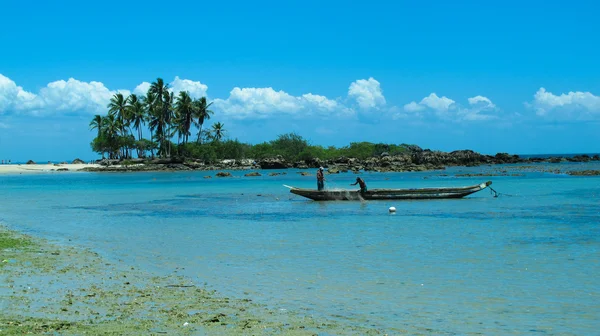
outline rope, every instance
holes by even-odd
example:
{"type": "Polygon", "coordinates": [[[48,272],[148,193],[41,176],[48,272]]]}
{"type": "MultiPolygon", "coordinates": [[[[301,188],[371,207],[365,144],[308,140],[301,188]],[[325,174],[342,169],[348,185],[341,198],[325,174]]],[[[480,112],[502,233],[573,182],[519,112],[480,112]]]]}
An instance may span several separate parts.
{"type": "Polygon", "coordinates": [[[505,196],[512,197],[515,195],[512,195],[501,193],[498,192],[491,187],[488,186],[488,187],[490,190],[490,194],[492,194],[494,198],[498,198],[500,196],[505,196]]]}
{"type": "Polygon", "coordinates": [[[489,187],[490,191],[490,194],[492,194],[494,198],[497,198],[499,195],[497,191],[496,191],[491,187],[489,187]]]}

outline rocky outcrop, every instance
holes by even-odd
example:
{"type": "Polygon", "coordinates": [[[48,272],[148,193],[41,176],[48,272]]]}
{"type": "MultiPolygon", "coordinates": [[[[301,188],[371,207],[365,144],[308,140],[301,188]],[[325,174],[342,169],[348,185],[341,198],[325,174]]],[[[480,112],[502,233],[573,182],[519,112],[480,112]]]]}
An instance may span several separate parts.
{"type": "Polygon", "coordinates": [[[248,173],[243,176],[250,177],[256,177],[263,176],[258,172],[250,172],[252,173],[248,173]]]}
{"type": "MultiPolygon", "coordinates": [[[[181,158],[165,159],[133,159],[122,161],[105,159],[96,162],[103,166],[99,168],[91,167],[83,169],[89,171],[119,171],[123,172],[150,171],[200,170],[205,171],[233,170],[284,169],[293,167],[304,170],[322,167],[326,168],[329,174],[348,172],[372,171],[381,172],[404,172],[434,170],[442,170],[449,166],[472,166],[502,164],[551,162],[584,162],[600,160],[599,156],[580,155],[572,157],[534,158],[524,158],[506,153],[498,153],[494,155],[485,155],[469,150],[459,150],[450,152],[434,151],[416,146],[409,146],[406,152],[399,154],[386,153],[365,159],[360,159],[343,156],[328,160],[321,160],[316,158],[290,163],[280,156],[262,159],[257,162],[251,159],[235,160],[224,160],[213,163],[208,163],[201,160],[185,160],[181,158]]],[[[268,174],[273,176],[278,174],[268,174]]]]}
{"type": "Polygon", "coordinates": [[[325,171],[329,174],[338,174],[340,173],[340,169],[339,168],[334,166],[335,167],[331,167],[325,171]]]}
{"type": "Polygon", "coordinates": [[[273,158],[266,158],[259,161],[258,164],[259,165],[261,169],[284,169],[288,168],[288,165],[286,161],[283,157],[279,156],[277,156],[273,158]]]}
{"type": "Polygon", "coordinates": [[[583,171],[571,171],[567,172],[568,175],[577,176],[600,176],[600,170],[585,170],[583,171]]]}
{"type": "Polygon", "coordinates": [[[77,158],[71,162],[73,163],[71,164],[84,164],[86,163],[82,160],[78,158],[77,158]]]}
{"type": "Polygon", "coordinates": [[[29,165],[30,164],[37,164],[32,160],[30,160],[25,163],[29,165]]]}
{"type": "Polygon", "coordinates": [[[229,172],[219,172],[215,175],[218,177],[230,177],[233,175],[229,172]]]}

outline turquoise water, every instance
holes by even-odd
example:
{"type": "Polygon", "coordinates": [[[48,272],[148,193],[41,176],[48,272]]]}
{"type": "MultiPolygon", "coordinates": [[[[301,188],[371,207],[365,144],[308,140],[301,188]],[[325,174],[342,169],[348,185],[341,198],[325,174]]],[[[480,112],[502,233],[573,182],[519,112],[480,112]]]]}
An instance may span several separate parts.
{"type": "MultiPolygon", "coordinates": [[[[338,319],[344,323],[412,332],[428,329],[434,334],[535,334],[596,334],[600,328],[600,179],[521,171],[512,166],[503,168],[523,176],[457,178],[452,175],[493,170],[499,167],[454,168],[438,172],[363,174],[369,188],[390,187],[464,186],[492,180],[501,197],[493,198],[487,189],[462,200],[354,202],[315,203],[290,194],[282,184],[314,188],[315,176],[302,177],[291,169],[284,176],[243,177],[243,172],[233,172],[235,178],[205,179],[209,172],[110,174],[76,173],[34,175],[0,176],[0,220],[10,227],[62,243],[88,247],[113,260],[141,267],[155,274],[181,274],[208,285],[226,295],[250,297],[273,308],[338,319]],[[398,208],[395,215],[387,213],[390,206],[398,208]]],[[[355,174],[327,175],[329,187],[349,187],[355,174]]],[[[600,163],[576,164],[577,169],[600,169],[600,163]]],[[[558,165],[538,165],[542,168],[554,168],[558,165]]]]}

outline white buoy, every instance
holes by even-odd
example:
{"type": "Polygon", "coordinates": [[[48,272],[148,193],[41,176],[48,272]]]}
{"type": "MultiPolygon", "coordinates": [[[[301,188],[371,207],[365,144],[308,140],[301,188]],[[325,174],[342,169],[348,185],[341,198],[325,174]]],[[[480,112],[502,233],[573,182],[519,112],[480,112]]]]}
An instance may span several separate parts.
{"type": "Polygon", "coordinates": [[[396,212],[396,208],[394,207],[390,207],[389,210],[390,213],[395,213],[396,212]]]}

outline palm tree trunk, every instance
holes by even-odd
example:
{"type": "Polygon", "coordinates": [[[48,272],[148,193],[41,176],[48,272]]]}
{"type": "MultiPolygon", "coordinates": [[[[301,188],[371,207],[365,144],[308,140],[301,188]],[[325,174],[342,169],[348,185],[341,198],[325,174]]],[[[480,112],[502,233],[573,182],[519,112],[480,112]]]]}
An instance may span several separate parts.
{"type": "Polygon", "coordinates": [[[199,124],[199,129],[197,143],[200,144],[201,144],[202,128],[202,124],[199,124]]]}

